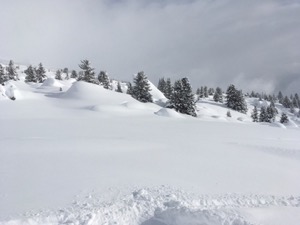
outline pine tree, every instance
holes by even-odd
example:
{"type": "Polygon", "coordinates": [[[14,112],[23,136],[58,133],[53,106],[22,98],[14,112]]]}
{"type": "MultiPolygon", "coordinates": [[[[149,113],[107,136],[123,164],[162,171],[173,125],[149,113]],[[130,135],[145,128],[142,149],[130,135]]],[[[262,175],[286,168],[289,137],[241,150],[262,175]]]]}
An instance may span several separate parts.
{"type": "Polygon", "coordinates": [[[61,70],[57,70],[56,72],[55,79],[60,80],[62,80],[62,74],[61,70]]]}
{"type": "Polygon", "coordinates": [[[252,112],[251,117],[253,120],[253,122],[258,122],[258,118],[259,120],[258,115],[258,111],[256,106],[255,106],[252,112]]]}
{"type": "Polygon", "coordinates": [[[80,76],[78,79],[79,82],[81,80],[89,83],[97,83],[95,77],[95,75],[94,68],[91,67],[90,62],[89,60],[82,60],[80,65],[79,66],[81,70],[82,68],[83,72],[83,76],[80,76]]]}
{"type": "Polygon", "coordinates": [[[281,103],[283,103],[283,99],[284,99],[283,95],[281,91],[280,90],[277,96],[279,103],[283,104],[281,103]]]}
{"type": "Polygon", "coordinates": [[[100,72],[98,76],[98,80],[100,84],[101,85],[106,89],[111,89],[111,85],[109,77],[105,71],[100,71],[100,72]]]}
{"type": "Polygon", "coordinates": [[[267,122],[268,120],[266,109],[263,105],[260,110],[259,118],[259,122],[267,122]]]}
{"type": "Polygon", "coordinates": [[[172,87],[171,79],[169,78],[167,78],[165,86],[165,89],[164,94],[167,99],[170,99],[172,95],[173,88],[172,87]]]}
{"type": "Polygon", "coordinates": [[[3,85],[4,85],[5,82],[8,81],[8,77],[5,72],[4,68],[0,63],[0,84],[3,85]]]}
{"type": "Polygon", "coordinates": [[[188,79],[189,78],[182,78],[182,79],[175,82],[174,84],[173,93],[171,98],[169,107],[174,109],[178,112],[196,117],[197,116],[196,111],[196,106],[194,100],[194,96],[192,90],[192,88],[188,79]]]}
{"type": "Polygon", "coordinates": [[[33,66],[31,65],[24,71],[25,75],[26,73],[25,82],[37,82],[37,76],[35,68],[31,67],[33,66]]]}
{"type": "Polygon", "coordinates": [[[221,88],[217,87],[215,92],[213,98],[215,102],[221,102],[222,104],[223,100],[223,97],[221,88]]]}
{"type": "Polygon", "coordinates": [[[227,93],[226,100],[227,100],[226,105],[227,107],[242,113],[246,113],[247,111],[247,107],[243,94],[241,90],[240,91],[236,90],[235,86],[234,85],[230,85],[227,90],[226,95],[227,93]]]}
{"type": "Polygon", "coordinates": [[[208,91],[208,95],[212,96],[214,93],[215,92],[213,88],[209,88],[208,91]]]}
{"type": "Polygon", "coordinates": [[[158,87],[157,85],[158,90],[159,90],[163,93],[165,93],[166,86],[166,82],[164,78],[160,78],[158,82],[158,87]]]}
{"type": "Polygon", "coordinates": [[[121,86],[120,82],[118,82],[116,92],[122,93],[123,92],[121,86]]]}
{"type": "Polygon", "coordinates": [[[203,94],[206,99],[208,96],[208,90],[207,86],[204,86],[204,90],[203,94]]]}
{"type": "Polygon", "coordinates": [[[133,94],[133,88],[131,83],[129,82],[128,81],[126,94],[128,94],[132,96],[133,94]]]}
{"type": "Polygon", "coordinates": [[[199,98],[204,98],[204,88],[205,87],[201,86],[199,94],[199,98]]]}
{"type": "Polygon", "coordinates": [[[143,71],[139,72],[138,73],[134,79],[133,93],[133,97],[139,101],[142,102],[146,103],[147,102],[153,102],[152,96],[150,92],[151,91],[147,76],[145,75],[143,71]]]}
{"type": "Polygon", "coordinates": [[[47,78],[45,69],[44,68],[41,62],[36,70],[37,82],[41,83],[47,78]]]}
{"type": "Polygon", "coordinates": [[[71,77],[69,77],[69,72],[68,68],[64,68],[63,70],[63,74],[64,72],[66,74],[65,79],[66,80],[67,80],[71,77]]]}
{"type": "Polygon", "coordinates": [[[291,99],[290,101],[289,97],[285,96],[283,100],[282,105],[286,108],[290,108],[292,103],[291,104],[291,99]]]}
{"type": "Polygon", "coordinates": [[[76,71],[74,70],[72,70],[71,74],[71,78],[77,79],[78,77],[78,75],[76,71]]]}
{"type": "Polygon", "coordinates": [[[288,123],[289,121],[289,120],[288,116],[284,113],[283,112],[280,119],[280,123],[288,123]]]}
{"type": "Polygon", "coordinates": [[[13,60],[10,60],[9,63],[8,67],[6,68],[7,70],[8,79],[11,80],[18,80],[18,76],[16,70],[16,68],[15,68],[13,60]]]}

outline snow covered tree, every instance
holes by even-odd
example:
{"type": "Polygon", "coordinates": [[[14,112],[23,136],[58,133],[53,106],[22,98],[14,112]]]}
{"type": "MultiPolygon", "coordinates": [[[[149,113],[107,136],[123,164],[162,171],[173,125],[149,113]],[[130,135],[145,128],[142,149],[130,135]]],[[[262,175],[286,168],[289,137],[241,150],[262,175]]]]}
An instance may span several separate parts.
{"type": "Polygon", "coordinates": [[[213,98],[215,102],[221,102],[222,104],[223,100],[223,97],[221,88],[217,87],[215,92],[213,98]]]}
{"type": "Polygon", "coordinates": [[[111,89],[111,85],[109,77],[105,71],[100,71],[100,72],[98,76],[98,80],[100,84],[101,85],[106,89],[111,89]]]}
{"type": "Polygon", "coordinates": [[[204,90],[203,94],[206,99],[208,96],[208,90],[207,86],[204,86],[203,92],[204,90]]]}
{"type": "Polygon", "coordinates": [[[259,121],[258,118],[259,120],[258,115],[258,111],[256,106],[255,106],[252,112],[251,117],[253,122],[258,122],[259,121]]]}
{"type": "Polygon", "coordinates": [[[72,70],[71,74],[71,78],[77,79],[78,78],[78,74],[77,74],[76,70],[72,70]]]}
{"type": "Polygon", "coordinates": [[[47,78],[45,69],[44,68],[41,62],[36,70],[37,82],[41,83],[47,78]]]}
{"type": "Polygon", "coordinates": [[[292,104],[294,108],[299,108],[300,107],[299,102],[299,97],[297,93],[296,93],[293,98],[292,103],[292,104]]]}
{"type": "Polygon", "coordinates": [[[165,79],[164,78],[160,78],[158,82],[158,87],[157,85],[158,90],[159,90],[163,93],[165,93],[166,83],[165,79]]]}
{"type": "Polygon", "coordinates": [[[263,105],[260,110],[259,118],[259,122],[267,122],[268,120],[267,111],[266,113],[266,109],[263,105]]]}
{"type": "Polygon", "coordinates": [[[212,96],[214,93],[215,92],[213,88],[209,88],[208,91],[208,95],[212,96]]]}
{"type": "Polygon", "coordinates": [[[57,70],[56,72],[55,79],[60,80],[62,80],[62,74],[61,70],[57,70]]]}
{"type": "Polygon", "coordinates": [[[25,78],[25,82],[37,82],[37,76],[35,68],[31,67],[33,66],[31,65],[23,72],[26,74],[25,78]]]}
{"type": "Polygon", "coordinates": [[[129,82],[128,81],[126,94],[133,95],[133,88],[131,83],[129,82]]]}
{"type": "Polygon", "coordinates": [[[4,68],[0,63],[0,84],[3,85],[4,85],[5,82],[8,81],[8,77],[5,72],[4,68]]]}
{"type": "Polygon", "coordinates": [[[273,106],[271,105],[267,107],[266,111],[267,119],[266,117],[265,122],[274,122],[275,120],[275,118],[278,112],[276,108],[273,106]]]}
{"type": "Polygon", "coordinates": [[[172,95],[172,90],[173,92],[171,80],[170,78],[167,78],[165,86],[164,94],[167,99],[170,99],[172,95]]]}
{"type": "Polygon", "coordinates": [[[64,72],[66,74],[65,79],[66,80],[67,80],[71,77],[69,77],[69,72],[68,68],[64,68],[63,70],[63,74],[64,72]]]}
{"type": "Polygon", "coordinates": [[[81,64],[79,64],[80,69],[84,70],[83,71],[83,76],[79,76],[78,81],[82,81],[80,80],[90,83],[97,83],[95,77],[95,75],[94,68],[91,67],[90,62],[89,60],[83,60],[82,59],[81,64]]]}
{"type": "Polygon", "coordinates": [[[199,94],[199,98],[203,98],[204,96],[204,88],[205,87],[201,86],[199,94]]]}
{"type": "Polygon", "coordinates": [[[172,94],[169,105],[170,108],[173,108],[178,112],[196,117],[197,116],[196,111],[196,106],[194,100],[194,96],[192,90],[192,88],[188,79],[189,78],[182,78],[182,79],[175,82],[174,85],[172,94]]]}
{"type": "Polygon", "coordinates": [[[9,63],[8,67],[6,68],[7,70],[8,79],[11,80],[18,80],[18,75],[16,71],[16,68],[15,68],[13,60],[10,60],[9,63]]]}
{"type": "Polygon", "coordinates": [[[150,84],[149,84],[147,76],[145,75],[143,71],[139,72],[138,73],[134,79],[133,94],[132,96],[139,101],[142,102],[146,103],[147,102],[153,102],[152,96],[150,92],[151,91],[150,84]]]}
{"type": "Polygon", "coordinates": [[[291,99],[290,101],[289,97],[285,96],[283,100],[282,105],[286,108],[290,108],[292,103],[291,104],[291,99]]]}
{"type": "Polygon", "coordinates": [[[116,92],[122,93],[123,92],[121,86],[120,82],[118,82],[116,92]]]}
{"type": "Polygon", "coordinates": [[[283,99],[284,99],[283,95],[281,91],[280,90],[277,96],[279,103],[283,104],[281,103],[283,103],[283,99]]]}
{"type": "Polygon", "coordinates": [[[226,114],[227,117],[232,117],[231,114],[230,110],[228,110],[226,114]]]}
{"type": "Polygon", "coordinates": [[[289,120],[288,116],[284,113],[283,112],[280,119],[280,123],[288,123],[289,121],[289,120]]]}
{"type": "Polygon", "coordinates": [[[247,111],[247,105],[244,98],[243,94],[241,90],[240,91],[236,89],[234,85],[230,85],[227,90],[226,94],[226,105],[227,107],[242,113],[246,113],[247,111]]]}

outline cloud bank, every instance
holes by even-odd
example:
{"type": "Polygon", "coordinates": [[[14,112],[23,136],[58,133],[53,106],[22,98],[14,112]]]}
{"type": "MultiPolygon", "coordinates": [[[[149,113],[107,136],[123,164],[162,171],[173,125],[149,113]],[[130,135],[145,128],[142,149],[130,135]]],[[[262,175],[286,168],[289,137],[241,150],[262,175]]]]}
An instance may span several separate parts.
{"type": "Polygon", "coordinates": [[[225,0],[221,1],[211,0],[172,0],[102,0],[43,0],[11,0],[1,4],[0,12],[1,17],[0,58],[13,59],[17,61],[36,64],[42,62],[47,66],[53,68],[67,67],[78,70],[78,63],[85,58],[90,59],[93,65],[98,70],[106,70],[113,77],[124,80],[130,80],[132,74],[144,69],[150,79],[156,82],[160,76],[169,77],[175,79],[187,75],[195,88],[202,85],[227,87],[229,83],[235,83],[239,87],[244,89],[271,92],[281,89],[287,93],[300,91],[300,2],[295,0],[259,0],[243,1],[225,0]]]}

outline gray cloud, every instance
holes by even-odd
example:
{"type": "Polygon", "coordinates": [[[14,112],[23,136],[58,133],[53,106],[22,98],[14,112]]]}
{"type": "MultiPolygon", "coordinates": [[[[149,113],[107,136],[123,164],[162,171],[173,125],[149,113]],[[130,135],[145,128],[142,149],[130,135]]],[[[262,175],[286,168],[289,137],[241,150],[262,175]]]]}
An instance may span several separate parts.
{"type": "Polygon", "coordinates": [[[107,70],[113,77],[125,80],[131,80],[131,74],[143,69],[154,82],[161,76],[176,78],[183,76],[188,76],[195,87],[202,85],[214,86],[219,85],[225,88],[229,83],[233,83],[246,90],[254,89],[258,91],[263,90],[270,92],[282,89],[286,92],[299,92],[300,82],[300,2],[295,0],[260,0],[242,1],[226,0],[222,1],[208,0],[197,1],[145,0],[53,0],[49,1],[27,0],[11,0],[1,4],[0,12],[1,17],[0,58],[10,58],[35,64],[42,62],[47,66],[54,68],[67,67],[77,69],[81,59],[86,58],[90,59],[97,70],[107,70]]]}

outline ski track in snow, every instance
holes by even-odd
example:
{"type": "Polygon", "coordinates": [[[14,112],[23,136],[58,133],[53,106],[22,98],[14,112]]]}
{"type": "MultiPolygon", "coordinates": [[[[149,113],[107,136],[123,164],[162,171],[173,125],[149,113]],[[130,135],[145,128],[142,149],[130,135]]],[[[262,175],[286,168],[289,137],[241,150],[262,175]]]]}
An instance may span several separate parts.
{"type": "Polygon", "coordinates": [[[169,187],[162,186],[158,188],[144,188],[133,191],[129,194],[121,194],[122,191],[111,189],[110,191],[114,199],[106,200],[104,196],[101,196],[94,193],[90,193],[73,201],[68,207],[55,210],[44,210],[28,212],[20,216],[20,219],[9,220],[0,222],[0,225],[27,225],[46,224],[50,225],[54,224],[83,225],[90,225],[94,224],[109,225],[115,224],[126,225],[194,225],[255,225],[238,214],[238,210],[245,208],[288,207],[300,207],[300,196],[287,196],[259,195],[246,195],[230,194],[210,196],[205,194],[201,196],[180,190],[176,190],[169,187]]]}

